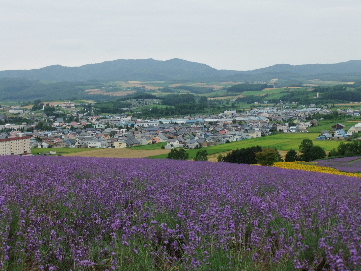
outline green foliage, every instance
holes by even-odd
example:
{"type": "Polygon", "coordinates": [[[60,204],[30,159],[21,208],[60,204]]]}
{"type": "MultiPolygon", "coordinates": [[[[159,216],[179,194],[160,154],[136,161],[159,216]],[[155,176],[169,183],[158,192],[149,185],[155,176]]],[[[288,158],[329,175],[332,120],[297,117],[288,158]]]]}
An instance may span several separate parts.
{"type": "Polygon", "coordinates": [[[15,124],[19,124],[19,125],[23,123],[31,124],[34,123],[34,119],[33,121],[32,119],[18,116],[13,116],[15,117],[11,117],[7,118],[7,122],[15,124]]]}
{"type": "Polygon", "coordinates": [[[361,155],[361,141],[359,140],[354,140],[356,141],[348,142],[349,143],[340,142],[339,146],[336,148],[330,151],[329,157],[330,156],[344,156],[346,157],[357,156],[361,155]]]}
{"type": "Polygon", "coordinates": [[[139,150],[150,150],[165,149],[165,147],[167,143],[165,142],[160,142],[160,143],[144,145],[142,145],[130,147],[130,149],[139,150]]]}
{"type": "Polygon", "coordinates": [[[42,104],[41,100],[37,99],[39,100],[35,100],[33,105],[32,110],[33,111],[41,110],[43,107],[43,102],[42,104]]]}
{"type": "Polygon", "coordinates": [[[242,84],[237,84],[230,87],[229,87],[227,91],[230,92],[235,93],[247,91],[259,91],[269,87],[273,87],[273,86],[265,84],[255,84],[246,83],[242,84]]]}
{"type": "Polygon", "coordinates": [[[266,96],[268,96],[266,95],[264,96],[250,96],[240,97],[235,100],[238,102],[243,103],[252,104],[257,102],[260,103],[264,100],[267,100],[266,96]]]}
{"type": "Polygon", "coordinates": [[[208,156],[208,154],[207,150],[199,150],[196,155],[194,159],[194,161],[207,161],[208,159],[207,154],[208,156]]]}
{"type": "Polygon", "coordinates": [[[326,153],[322,147],[314,145],[313,144],[312,140],[306,139],[304,139],[301,144],[299,148],[301,153],[300,159],[307,162],[312,161],[319,159],[322,159],[326,157],[326,153]]]}
{"type": "Polygon", "coordinates": [[[321,93],[322,99],[330,100],[334,101],[355,102],[357,102],[361,100],[361,90],[358,86],[358,88],[350,88],[350,85],[337,85],[335,86],[318,87],[314,90],[320,93],[321,93]]]}
{"type": "Polygon", "coordinates": [[[256,157],[257,163],[262,165],[265,166],[272,166],[275,162],[279,162],[283,160],[282,159],[277,149],[269,148],[265,149],[264,149],[261,151],[256,153],[256,157]]]}
{"type": "Polygon", "coordinates": [[[180,104],[195,104],[196,102],[195,95],[189,94],[169,94],[171,95],[166,95],[163,99],[163,104],[165,105],[174,106],[180,104]]]}
{"type": "Polygon", "coordinates": [[[229,153],[225,156],[222,157],[221,161],[224,162],[237,163],[252,164],[257,164],[256,153],[262,151],[262,148],[259,146],[252,146],[254,147],[245,148],[234,150],[229,153]]]}
{"type": "Polygon", "coordinates": [[[305,154],[305,161],[312,161],[325,158],[326,157],[326,153],[322,147],[316,145],[312,147],[311,148],[308,153],[305,154]]]}
{"type": "Polygon", "coordinates": [[[53,115],[55,111],[56,111],[54,106],[52,106],[46,105],[44,108],[44,113],[48,116],[53,115]]]}
{"type": "Polygon", "coordinates": [[[181,85],[183,86],[177,86],[172,88],[174,89],[167,88],[168,92],[171,93],[173,93],[170,91],[177,92],[173,90],[177,90],[181,91],[183,90],[188,91],[195,94],[200,94],[211,93],[215,91],[213,88],[207,87],[199,87],[193,86],[181,85]]]}
{"type": "Polygon", "coordinates": [[[52,127],[51,124],[42,122],[41,121],[37,123],[35,127],[35,129],[39,130],[48,131],[56,130],[56,128],[52,127]]]}
{"type": "Polygon", "coordinates": [[[187,160],[189,157],[188,153],[183,149],[172,149],[168,154],[167,159],[182,160],[187,160]]]}
{"type": "Polygon", "coordinates": [[[293,150],[289,150],[286,155],[285,158],[285,162],[293,162],[298,160],[299,159],[296,151],[292,149],[293,150]]]}
{"type": "Polygon", "coordinates": [[[40,110],[42,107],[40,100],[74,100],[75,98],[84,99],[100,100],[105,99],[110,99],[109,96],[99,95],[90,95],[84,91],[90,89],[97,89],[102,87],[103,84],[86,82],[46,82],[26,79],[14,78],[0,78],[0,99],[4,101],[36,101],[34,110],[40,110]]]}
{"type": "Polygon", "coordinates": [[[150,94],[144,93],[135,93],[122,98],[112,101],[98,103],[94,105],[95,109],[99,110],[100,113],[122,113],[125,111],[121,108],[130,108],[132,105],[129,99],[158,99],[162,100],[162,105],[156,105],[144,107],[137,110],[142,112],[137,114],[143,118],[153,118],[169,116],[181,115],[194,114],[204,112],[208,105],[208,101],[206,97],[200,96],[196,96],[192,94],[173,94],[167,95],[161,98],[155,96],[150,94]]]}
{"type": "Polygon", "coordinates": [[[304,139],[301,143],[301,145],[299,147],[300,152],[305,153],[309,151],[313,145],[313,144],[312,140],[308,139],[304,139]]]}

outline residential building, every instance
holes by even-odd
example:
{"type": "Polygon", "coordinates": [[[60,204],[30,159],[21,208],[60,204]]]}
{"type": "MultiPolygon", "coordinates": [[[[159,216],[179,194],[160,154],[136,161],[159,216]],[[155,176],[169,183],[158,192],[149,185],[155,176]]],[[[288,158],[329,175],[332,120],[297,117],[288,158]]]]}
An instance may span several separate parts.
{"type": "Polygon", "coordinates": [[[31,153],[30,148],[30,136],[26,136],[24,137],[18,137],[10,138],[0,139],[0,155],[18,155],[31,153]]]}

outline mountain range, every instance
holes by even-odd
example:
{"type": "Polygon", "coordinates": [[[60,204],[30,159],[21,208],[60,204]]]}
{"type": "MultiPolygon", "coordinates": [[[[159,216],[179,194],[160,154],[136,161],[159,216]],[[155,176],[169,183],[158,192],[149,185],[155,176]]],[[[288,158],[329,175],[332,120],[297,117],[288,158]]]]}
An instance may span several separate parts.
{"type": "Polygon", "coordinates": [[[347,81],[361,80],[361,60],[352,60],[345,62],[334,64],[311,64],[299,65],[279,64],[264,68],[248,71],[224,70],[218,70],[205,64],[178,59],[174,59],[163,61],[148,59],[131,60],[127,59],[118,59],[120,60],[109,61],[93,64],[89,64],[78,67],[67,67],[59,65],[54,65],[38,69],[26,70],[12,70],[0,71],[0,78],[20,78],[32,80],[39,80],[53,82],[107,81],[216,81],[267,81],[271,79],[276,78],[283,80],[304,80],[313,79],[347,81]]]}

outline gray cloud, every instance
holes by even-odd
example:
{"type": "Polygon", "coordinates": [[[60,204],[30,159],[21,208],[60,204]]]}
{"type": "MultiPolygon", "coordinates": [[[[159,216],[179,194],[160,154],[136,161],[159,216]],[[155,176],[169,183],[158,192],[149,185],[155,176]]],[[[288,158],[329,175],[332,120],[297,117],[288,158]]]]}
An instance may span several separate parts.
{"type": "Polygon", "coordinates": [[[321,0],[316,1],[276,0],[227,0],[223,1],[207,0],[156,0],[152,1],[144,0],[125,1],[105,0],[82,1],[78,0],[51,1],[39,0],[29,1],[23,0],[0,0],[1,7],[0,12],[0,70],[11,69],[29,69],[55,64],[74,66],[122,58],[153,58],[163,60],[176,57],[204,63],[217,68],[242,70],[258,68],[279,63],[301,64],[308,63],[332,63],[356,59],[360,59],[361,31],[361,4],[359,0],[331,1],[321,0]]]}

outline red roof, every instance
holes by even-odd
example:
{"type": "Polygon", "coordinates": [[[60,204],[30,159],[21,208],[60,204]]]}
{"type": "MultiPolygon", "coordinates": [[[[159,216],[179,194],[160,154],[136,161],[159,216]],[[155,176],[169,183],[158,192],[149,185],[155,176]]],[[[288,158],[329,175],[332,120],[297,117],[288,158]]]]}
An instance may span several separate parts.
{"type": "Polygon", "coordinates": [[[12,138],[0,139],[0,142],[8,141],[21,140],[25,139],[29,139],[32,137],[30,136],[26,136],[24,137],[18,137],[12,138]]]}

